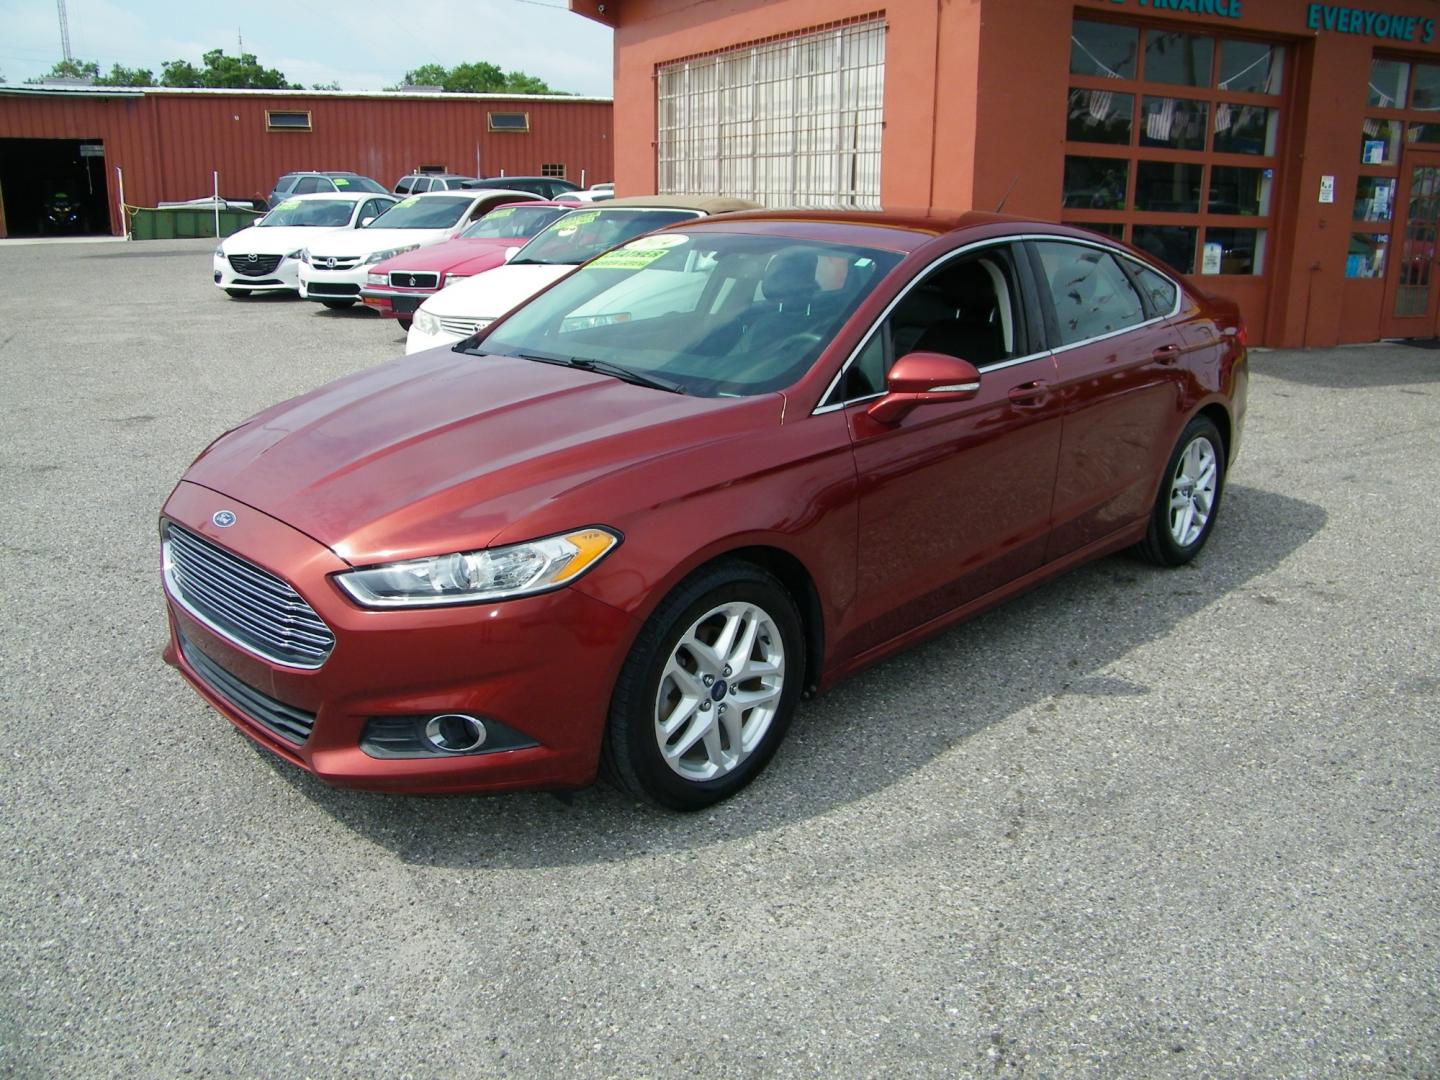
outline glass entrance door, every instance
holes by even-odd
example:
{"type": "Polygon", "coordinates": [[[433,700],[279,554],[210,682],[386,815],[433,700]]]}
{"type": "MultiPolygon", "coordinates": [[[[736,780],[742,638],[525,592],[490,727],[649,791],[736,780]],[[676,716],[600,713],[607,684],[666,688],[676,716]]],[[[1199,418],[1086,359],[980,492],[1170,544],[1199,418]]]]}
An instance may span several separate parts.
{"type": "Polygon", "coordinates": [[[1400,173],[1398,208],[1402,215],[1392,257],[1382,335],[1398,337],[1431,337],[1436,335],[1440,290],[1440,268],[1436,265],[1440,254],[1440,153],[1406,152],[1400,173]]]}

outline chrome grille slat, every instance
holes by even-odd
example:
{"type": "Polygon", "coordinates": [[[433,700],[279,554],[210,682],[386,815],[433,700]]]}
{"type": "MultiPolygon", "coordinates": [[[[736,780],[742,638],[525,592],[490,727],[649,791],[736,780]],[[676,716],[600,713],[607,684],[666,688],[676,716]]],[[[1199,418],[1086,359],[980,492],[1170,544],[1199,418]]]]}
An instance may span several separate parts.
{"type": "Polygon", "coordinates": [[[441,326],[447,333],[456,334],[466,337],[473,335],[478,328],[479,320],[449,317],[439,317],[438,320],[441,326]]]}
{"type": "Polygon", "coordinates": [[[310,638],[313,644],[299,639],[301,635],[281,630],[272,630],[265,623],[263,614],[248,610],[241,606],[228,604],[225,594],[200,584],[192,577],[181,576],[178,580],[183,589],[221,611],[252,633],[277,647],[293,649],[317,657],[324,657],[328,650],[324,647],[325,639],[317,634],[303,635],[310,638]]]}
{"type": "Polygon", "coordinates": [[[419,272],[397,271],[389,273],[389,282],[392,287],[403,288],[415,288],[434,289],[439,285],[439,273],[427,272],[419,272]]]}
{"type": "Polygon", "coordinates": [[[228,640],[265,659],[286,666],[311,669],[321,666],[332,651],[335,639],[332,630],[286,581],[172,522],[165,523],[165,571],[170,593],[194,616],[228,640]]]}
{"type": "Polygon", "coordinates": [[[300,746],[309,738],[315,719],[315,715],[274,699],[245,683],[217,664],[196,647],[181,634],[178,639],[183,657],[213,691],[240,712],[290,742],[300,746]]]}
{"type": "MultiPolygon", "coordinates": [[[[294,594],[293,590],[253,567],[213,546],[196,544],[179,530],[174,530],[171,537],[172,542],[178,544],[196,557],[197,563],[203,565],[206,560],[212,565],[219,564],[216,569],[227,568],[240,583],[254,586],[279,600],[290,602],[286,599],[294,594]]],[[[308,605],[298,602],[308,610],[308,605]]]]}

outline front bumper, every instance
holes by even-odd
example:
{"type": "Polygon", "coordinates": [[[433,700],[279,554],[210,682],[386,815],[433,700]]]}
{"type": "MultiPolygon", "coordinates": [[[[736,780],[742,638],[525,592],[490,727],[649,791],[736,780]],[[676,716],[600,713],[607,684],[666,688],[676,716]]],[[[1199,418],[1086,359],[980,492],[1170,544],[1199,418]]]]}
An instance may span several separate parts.
{"type": "Polygon", "coordinates": [[[369,269],[366,265],[360,264],[353,267],[333,269],[311,263],[299,263],[298,286],[301,297],[318,302],[329,300],[360,300],[360,289],[365,285],[369,269]]]}
{"type": "Polygon", "coordinates": [[[402,290],[368,284],[361,287],[360,296],[363,303],[385,317],[400,318],[411,318],[421,304],[440,289],[416,289],[402,290]]]}
{"type": "Polygon", "coordinates": [[[248,275],[236,272],[226,257],[212,255],[212,273],[215,286],[224,289],[244,289],[255,292],[295,291],[299,289],[298,271],[301,264],[297,260],[283,257],[271,273],[248,275]]]}
{"type": "Polygon", "coordinates": [[[594,779],[613,682],[638,627],[629,616],[572,588],[508,602],[429,609],[370,611],[351,603],[329,576],[348,567],[332,551],[277,520],[239,506],[235,526],[222,530],[210,523],[215,509],[235,503],[205,488],[182,481],[165,505],[164,517],[290,582],[336,635],[333,651],[318,669],[297,669],[266,660],[197,619],[166,592],[170,634],[163,656],[217,710],[254,741],[335,786],[408,793],[472,792],[520,788],[585,786],[594,779]],[[418,758],[378,758],[361,749],[361,737],[372,719],[458,713],[494,719],[535,744],[516,749],[418,758]],[[283,738],[266,720],[266,710],[278,707],[314,717],[303,739],[283,738]]]}

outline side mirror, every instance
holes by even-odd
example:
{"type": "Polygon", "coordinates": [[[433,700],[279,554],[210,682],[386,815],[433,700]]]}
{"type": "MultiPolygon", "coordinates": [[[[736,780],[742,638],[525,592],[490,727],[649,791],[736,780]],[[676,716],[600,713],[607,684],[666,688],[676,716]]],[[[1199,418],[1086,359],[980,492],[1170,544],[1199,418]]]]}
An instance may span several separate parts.
{"type": "Polygon", "coordinates": [[[374,216],[361,218],[358,227],[362,228],[367,227],[375,220],[374,216]]]}
{"type": "Polygon", "coordinates": [[[967,361],[945,354],[929,352],[913,352],[899,358],[888,373],[886,395],[875,402],[865,411],[871,418],[880,424],[893,425],[919,405],[960,402],[974,398],[979,393],[981,377],[977,369],[967,361]]]}
{"type": "Polygon", "coordinates": [[[510,262],[521,249],[519,246],[513,246],[505,248],[504,256],[504,260],[506,263],[510,262]]]}

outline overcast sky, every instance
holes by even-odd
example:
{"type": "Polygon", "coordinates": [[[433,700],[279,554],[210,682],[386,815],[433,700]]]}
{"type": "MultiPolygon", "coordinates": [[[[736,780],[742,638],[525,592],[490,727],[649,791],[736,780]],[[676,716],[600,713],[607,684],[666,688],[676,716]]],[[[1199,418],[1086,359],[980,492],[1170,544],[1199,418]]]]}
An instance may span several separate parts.
{"type": "MultiPolygon", "coordinates": [[[[431,62],[448,66],[481,60],[538,76],[555,88],[581,94],[608,97],[613,93],[611,30],[569,11],[564,0],[418,0],[409,4],[387,0],[323,0],[311,3],[216,3],[209,0],[66,0],[72,53],[78,61],[97,61],[105,72],[116,62],[131,68],[151,68],[158,78],[164,60],[182,58],[198,64],[204,52],[216,48],[237,54],[237,35],[243,35],[244,50],[255,54],[262,65],[280,69],[292,81],[310,85],[335,81],[348,90],[379,89],[397,83],[406,71],[431,62]]],[[[62,56],[56,0],[0,0],[0,75],[14,84],[47,72],[62,56]]]]}

